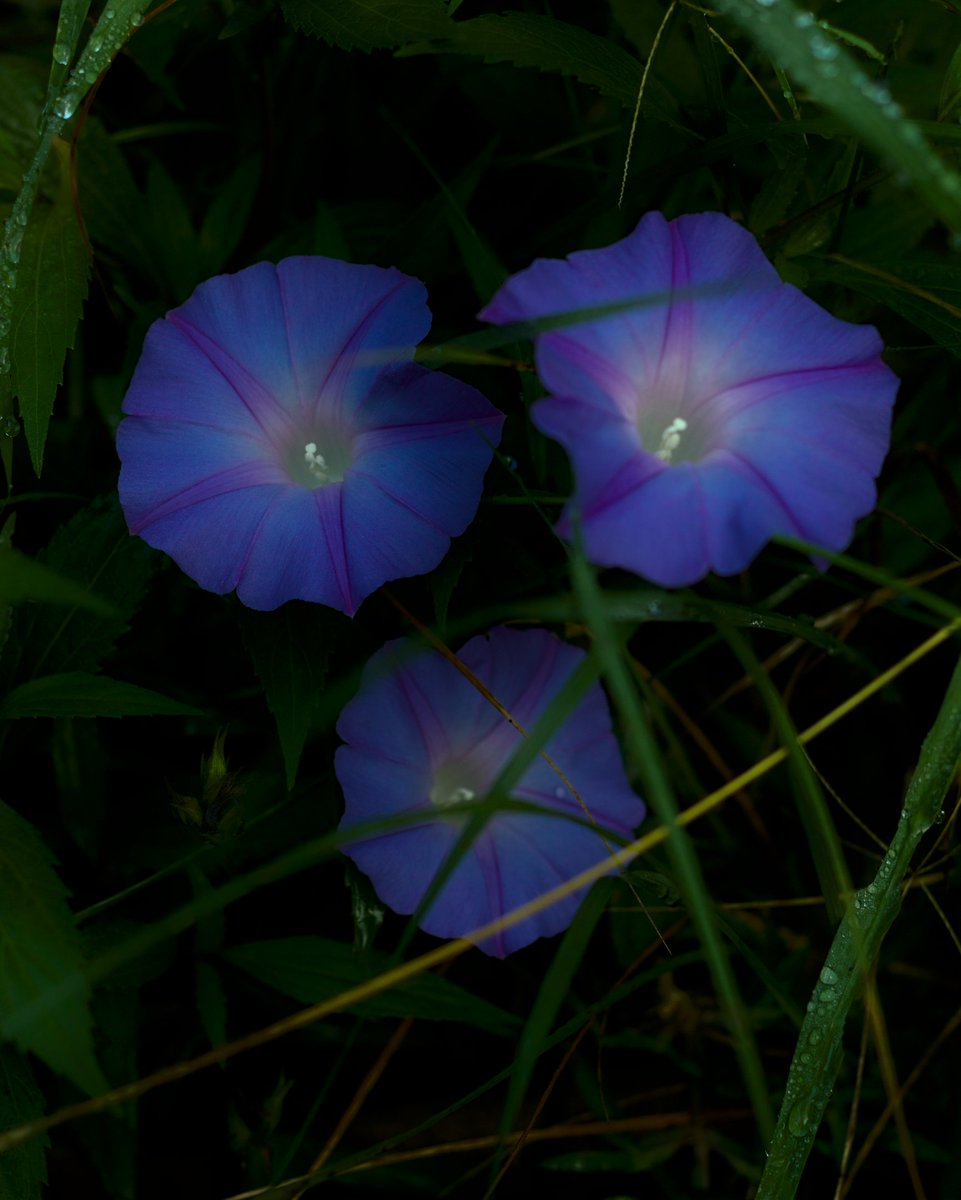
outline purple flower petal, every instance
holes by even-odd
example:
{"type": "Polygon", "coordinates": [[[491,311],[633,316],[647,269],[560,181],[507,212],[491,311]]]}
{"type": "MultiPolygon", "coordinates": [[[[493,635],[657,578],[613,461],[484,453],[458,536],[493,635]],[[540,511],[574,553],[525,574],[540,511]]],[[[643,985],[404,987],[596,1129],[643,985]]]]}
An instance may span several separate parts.
{"type": "Polygon", "coordinates": [[[504,418],[469,385],[411,363],[414,346],[431,324],[423,284],[396,271],[320,258],[292,258],[275,266],[265,263],[203,283],[186,303],[152,326],[125,401],[117,447],[123,462],[118,489],[130,529],[169,555],[204,588],[221,593],[236,588],[241,601],[253,608],[272,609],[292,598],[320,602],[350,614],[384,581],[432,570],[473,517],[504,418]]]}
{"type": "MultiPolygon", "coordinates": [[[[521,735],[450,661],[437,652],[394,641],[369,661],[357,696],[342,710],[337,729],[346,744],[336,752],[335,768],[346,798],[341,830],[402,813],[423,816],[423,822],[346,845],[345,852],[370,876],[381,900],[400,913],[413,913],[456,842],[465,820],[456,810],[464,802],[483,799],[521,743],[521,735]]],[[[545,750],[562,772],[561,776],[541,757],[525,771],[513,794],[544,809],[543,814],[495,813],[455,869],[422,923],[424,930],[446,938],[465,935],[607,858],[612,846],[602,829],[628,838],[645,811],[626,779],[603,690],[596,683],[552,735],[545,750]],[[564,818],[564,814],[595,823],[597,830],[564,818]]],[[[544,630],[516,630],[500,627],[465,644],[458,657],[521,725],[530,730],[585,656],[544,630]]],[[[579,893],[480,944],[484,951],[500,956],[567,927],[582,897],[579,893]]]]}
{"type": "Polygon", "coordinates": [[[886,455],[897,379],[879,358],[882,346],[876,330],[839,321],[779,277],[749,233],[721,213],[692,215],[670,222],[653,212],[626,239],[604,249],[579,252],[564,261],[539,260],[506,283],[481,315],[496,323],[526,320],[634,299],[648,302],[620,313],[576,323],[535,337],[537,369],[551,395],[533,407],[533,422],[568,449],[577,489],[557,528],[569,535],[574,514],[581,520],[587,555],[598,564],[623,566],[667,587],[693,583],[712,570],[725,575],[743,570],[775,533],[795,534],[837,550],[849,543],[857,519],[872,510],[876,496],[874,483],[886,455]]]}

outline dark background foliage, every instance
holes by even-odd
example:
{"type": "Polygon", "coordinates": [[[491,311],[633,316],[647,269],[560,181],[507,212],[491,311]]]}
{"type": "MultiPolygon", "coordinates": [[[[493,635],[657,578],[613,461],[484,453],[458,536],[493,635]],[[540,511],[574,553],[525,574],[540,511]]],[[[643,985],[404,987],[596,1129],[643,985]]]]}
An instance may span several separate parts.
{"type": "MultiPolygon", "coordinates": [[[[903,385],[877,513],[862,522],[848,563],[822,573],[794,549],[770,546],[748,573],[669,597],[619,572],[604,572],[602,597],[680,806],[687,807],[782,743],[839,704],[957,614],[961,187],[952,184],[961,134],[961,11],[952,0],[822,0],[814,27],[784,0],[677,6],[650,56],[668,5],[660,1],[445,3],[440,0],[175,1],[139,15],[126,0],[116,22],[138,15],[107,71],[98,64],[55,130],[49,113],[72,92],[50,56],[70,16],[81,52],[102,12],[40,4],[0,4],[0,215],[11,213],[45,121],[52,132],[18,261],[2,259],[13,371],[0,413],[9,496],[0,519],[0,1128],[13,1127],[238,1039],[388,969],[405,933],[330,842],[342,805],[332,769],[336,714],[356,688],[360,667],[385,639],[412,632],[400,605],[454,646],[498,620],[534,620],[588,645],[598,628],[571,589],[568,557],[550,527],[571,482],[564,457],[525,418],[538,389],[528,345],[477,349],[475,314],[511,270],[625,236],[644,212],[724,211],[748,225],[783,274],[841,318],[877,325],[903,385]],[[428,282],[439,362],[483,390],[508,418],[478,518],[431,577],[399,582],[366,602],[354,620],[296,602],[268,615],[206,593],[126,531],[115,497],[119,409],[148,326],[211,275],[295,253],[395,266],[428,282]]],[[[318,1181],[342,1195],[519,1196],[570,1186],[581,1197],[751,1197],[765,1162],[765,1111],[742,1074],[712,957],[695,932],[691,906],[707,906],[721,934],[757,1053],[756,1081],[776,1114],[805,1006],[832,938],[841,857],[856,887],[873,878],[952,668],[948,641],[796,755],[689,827],[706,886],[700,890],[661,846],[639,861],[626,882],[601,883],[568,938],[539,942],[501,963],[471,951],[441,970],[125,1103],[112,1103],[0,1157],[0,1197],[225,1198],[308,1172],[382,1054],[383,1074],[333,1147],[318,1181]],[[536,1131],[507,1171],[497,1134],[536,1131]]],[[[961,1005],[953,794],[922,849],[929,856],[877,961],[873,1032],[859,1000],[848,1019],[838,1080],[799,1194],[834,1196],[847,1143],[850,1193],[955,1198],[961,1190],[957,1023],[961,1005]],[[870,1134],[896,1084],[923,1068],[899,1119],[870,1134]]],[[[649,769],[628,737],[624,751],[641,792],[649,769]]],[[[418,932],[403,958],[437,945],[418,932]]]]}

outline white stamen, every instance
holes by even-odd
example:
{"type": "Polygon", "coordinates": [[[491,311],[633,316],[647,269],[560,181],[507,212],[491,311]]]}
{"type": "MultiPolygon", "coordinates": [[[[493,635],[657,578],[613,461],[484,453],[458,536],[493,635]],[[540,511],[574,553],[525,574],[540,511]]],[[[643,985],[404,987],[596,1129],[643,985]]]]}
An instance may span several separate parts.
{"type": "Polygon", "coordinates": [[[662,434],[659,449],[655,452],[657,457],[669,464],[672,460],[673,454],[681,442],[681,435],[688,429],[688,424],[685,419],[678,417],[673,420],[665,429],[662,434]]]}
{"type": "Polygon", "coordinates": [[[312,476],[323,482],[328,481],[328,466],[324,457],[317,452],[317,444],[313,442],[305,443],[304,452],[305,462],[312,476]]]}
{"type": "Polygon", "coordinates": [[[453,789],[445,796],[438,798],[434,798],[434,802],[438,808],[446,808],[471,801],[476,798],[476,793],[470,788],[462,786],[458,786],[453,789]]]}

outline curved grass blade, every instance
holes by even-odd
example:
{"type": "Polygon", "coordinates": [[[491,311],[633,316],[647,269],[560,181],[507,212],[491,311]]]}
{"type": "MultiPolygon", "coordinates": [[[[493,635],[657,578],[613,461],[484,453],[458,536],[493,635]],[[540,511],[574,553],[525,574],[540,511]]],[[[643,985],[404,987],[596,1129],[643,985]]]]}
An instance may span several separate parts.
{"type": "Polygon", "coordinates": [[[666,843],[674,874],[696,930],[718,994],[719,1002],[735,1046],[740,1068],[762,1137],[767,1138],[774,1124],[762,1062],[714,914],[714,910],[691,839],[677,821],[678,809],[656,744],[645,721],[616,632],[601,601],[602,596],[588,562],[577,546],[571,558],[572,579],[585,616],[595,637],[598,656],[626,730],[644,786],[644,792],[654,812],[672,832],[666,843]]]}
{"type": "Polygon", "coordinates": [[[747,37],[786,69],[787,73],[882,159],[904,175],[951,230],[961,230],[961,178],[931,149],[919,125],[905,116],[885,85],[871,79],[838,41],[818,26],[813,15],[798,8],[791,0],[718,0],[717,7],[741,26],[747,37]]]}
{"type": "Polygon", "coordinates": [[[957,664],[943,703],[922,748],[920,760],[908,788],[897,831],[873,881],[854,895],[853,904],[847,909],[815,986],[790,1068],[784,1097],[756,1200],[791,1200],[795,1195],[833,1087],[842,1056],[842,1041],[845,1021],[886,934],[900,910],[903,880],[919,841],[936,820],[944,798],[961,764],[961,662],[957,664]]]}

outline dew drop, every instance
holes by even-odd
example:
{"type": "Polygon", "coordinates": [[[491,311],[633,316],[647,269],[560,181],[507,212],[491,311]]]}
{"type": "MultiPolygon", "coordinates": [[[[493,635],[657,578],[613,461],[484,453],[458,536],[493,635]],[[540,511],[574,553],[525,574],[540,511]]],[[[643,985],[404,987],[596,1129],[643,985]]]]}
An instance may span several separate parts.
{"type": "Polygon", "coordinates": [[[6,439],[11,439],[17,436],[20,432],[20,423],[16,417],[8,415],[4,417],[0,423],[0,436],[6,439]]]}
{"type": "Polygon", "coordinates": [[[103,16],[106,21],[112,21],[115,17],[115,12],[112,8],[108,8],[104,10],[103,16]]]}
{"type": "Polygon", "coordinates": [[[78,98],[75,93],[68,92],[57,100],[54,110],[56,115],[66,120],[72,118],[77,106],[78,98]]]}
{"type": "Polygon", "coordinates": [[[554,793],[555,799],[562,800],[566,798],[567,794],[566,790],[561,786],[555,787],[554,793]]]}
{"type": "Polygon", "coordinates": [[[130,25],[135,28],[143,24],[143,17],[141,13],[135,11],[130,18],[130,25]]]}
{"type": "Polygon", "coordinates": [[[838,45],[819,32],[811,36],[810,45],[811,52],[814,58],[822,62],[829,62],[837,58],[839,54],[838,45]]]}
{"type": "Polygon", "coordinates": [[[828,967],[823,967],[819,977],[821,982],[827,987],[832,987],[836,985],[838,981],[838,975],[834,970],[828,967]]]}
{"type": "Polygon", "coordinates": [[[797,28],[802,29],[811,27],[815,22],[814,14],[807,12],[800,12],[795,15],[794,19],[794,23],[797,28]]]}
{"type": "Polygon", "coordinates": [[[55,62],[61,65],[66,65],[69,61],[70,56],[69,47],[62,43],[56,42],[52,49],[52,56],[55,62]]]}
{"type": "Polygon", "coordinates": [[[788,1116],[788,1130],[792,1135],[800,1137],[807,1133],[811,1122],[810,1100],[802,1100],[792,1107],[788,1116]]]}
{"type": "Polygon", "coordinates": [[[862,93],[865,97],[873,102],[883,105],[888,104],[891,100],[891,94],[887,87],[882,83],[868,80],[861,88],[862,93]]]}

